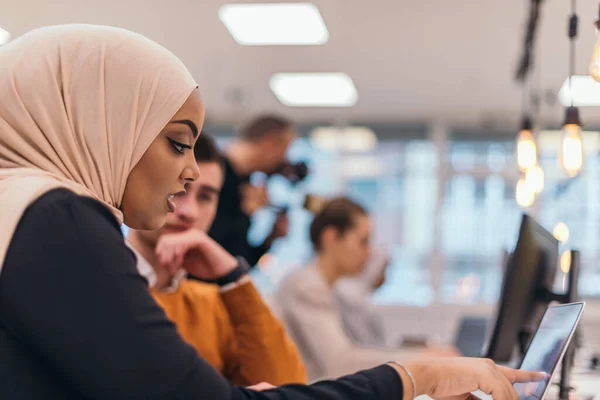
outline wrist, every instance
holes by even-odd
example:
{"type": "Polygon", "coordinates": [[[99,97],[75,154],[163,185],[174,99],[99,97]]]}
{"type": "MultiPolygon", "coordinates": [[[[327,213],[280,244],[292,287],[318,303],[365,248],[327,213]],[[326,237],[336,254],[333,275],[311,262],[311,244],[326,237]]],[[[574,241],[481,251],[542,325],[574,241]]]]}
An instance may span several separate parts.
{"type": "Polygon", "coordinates": [[[216,280],[217,284],[222,287],[231,283],[234,283],[247,274],[250,269],[249,265],[243,257],[238,257],[234,259],[235,263],[234,267],[229,270],[226,274],[219,276],[216,280]]]}
{"type": "Polygon", "coordinates": [[[216,279],[219,279],[229,274],[233,271],[238,267],[239,263],[238,259],[231,257],[231,259],[224,263],[223,263],[221,267],[220,266],[216,272],[215,270],[215,275],[216,279]]]}
{"type": "Polygon", "coordinates": [[[406,369],[410,371],[413,376],[416,383],[416,396],[429,395],[432,391],[432,384],[427,361],[421,361],[413,360],[415,361],[410,361],[404,364],[406,369]]]}
{"type": "Polygon", "coordinates": [[[387,364],[395,369],[401,379],[404,392],[403,400],[411,400],[422,395],[428,395],[431,391],[429,385],[430,385],[426,370],[426,363],[415,362],[399,363],[393,361],[387,364]]]}

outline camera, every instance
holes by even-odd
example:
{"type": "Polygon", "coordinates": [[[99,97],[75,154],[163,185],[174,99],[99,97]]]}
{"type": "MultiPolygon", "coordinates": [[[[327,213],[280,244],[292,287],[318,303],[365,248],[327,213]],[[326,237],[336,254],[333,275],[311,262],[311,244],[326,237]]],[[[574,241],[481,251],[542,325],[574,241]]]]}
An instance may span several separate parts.
{"type": "MultiPolygon", "coordinates": [[[[306,194],[303,201],[302,208],[308,211],[314,215],[321,211],[322,208],[326,205],[328,200],[326,198],[312,194],[306,194]]],[[[290,206],[271,206],[277,215],[285,215],[288,213],[290,206]]]]}
{"type": "Polygon", "coordinates": [[[304,162],[299,162],[295,163],[285,162],[280,167],[274,174],[280,175],[288,180],[293,185],[297,184],[306,178],[308,174],[308,165],[304,162]]]}
{"type": "MultiPolygon", "coordinates": [[[[293,185],[296,185],[302,181],[307,177],[309,171],[306,162],[301,162],[293,163],[286,161],[272,175],[280,175],[293,185]]],[[[308,193],[304,196],[304,200],[302,205],[304,209],[314,214],[320,211],[326,202],[326,199],[322,197],[308,193]]],[[[286,214],[290,207],[286,205],[280,206],[271,205],[277,214],[286,214]]]]}

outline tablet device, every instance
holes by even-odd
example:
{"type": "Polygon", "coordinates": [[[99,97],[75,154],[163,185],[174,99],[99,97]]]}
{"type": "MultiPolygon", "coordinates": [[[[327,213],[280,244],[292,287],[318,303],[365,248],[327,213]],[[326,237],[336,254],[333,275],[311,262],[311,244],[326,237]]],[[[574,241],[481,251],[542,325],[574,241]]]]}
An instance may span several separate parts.
{"type": "Polygon", "coordinates": [[[580,302],[548,307],[533,338],[520,366],[521,370],[545,372],[548,376],[543,381],[528,383],[515,383],[513,386],[518,395],[520,400],[543,400],[548,389],[553,375],[561,361],[572,338],[578,324],[584,308],[584,302],[580,302]]]}

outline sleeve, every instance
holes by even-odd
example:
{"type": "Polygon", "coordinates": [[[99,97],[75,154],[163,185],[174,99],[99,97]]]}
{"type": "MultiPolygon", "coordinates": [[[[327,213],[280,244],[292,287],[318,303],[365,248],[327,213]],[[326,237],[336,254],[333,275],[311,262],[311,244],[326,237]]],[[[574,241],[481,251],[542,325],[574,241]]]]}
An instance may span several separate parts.
{"type": "Polygon", "coordinates": [[[417,356],[419,352],[410,350],[393,350],[375,347],[371,348],[356,345],[347,334],[342,323],[341,318],[336,309],[323,297],[300,284],[291,285],[289,281],[284,290],[280,290],[279,300],[283,307],[286,321],[293,332],[298,341],[302,341],[303,347],[307,349],[307,357],[313,358],[322,369],[321,373],[327,378],[333,378],[345,375],[354,371],[372,367],[394,359],[406,361],[417,356]]]}
{"type": "Polygon", "coordinates": [[[334,291],[344,328],[348,335],[352,338],[353,342],[368,345],[385,344],[385,336],[380,316],[373,312],[372,306],[369,301],[369,297],[373,291],[371,283],[362,278],[345,278],[340,280],[335,286],[334,291]]]}
{"type": "Polygon", "coordinates": [[[359,308],[364,308],[365,303],[367,303],[370,296],[373,294],[374,290],[372,287],[371,282],[367,281],[366,277],[361,276],[359,277],[343,278],[339,280],[335,286],[335,290],[338,295],[344,299],[344,301],[353,306],[359,308]]]}
{"type": "Polygon", "coordinates": [[[395,370],[391,367],[386,365],[359,372],[355,374],[343,377],[335,381],[320,381],[309,386],[297,385],[289,385],[280,387],[276,389],[258,393],[253,393],[247,390],[234,399],[279,400],[382,400],[403,400],[402,384],[395,370]]]}
{"type": "Polygon", "coordinates": [[[100,203],[67,192],[65,196],[48,198],[46,202],[37,202],[26,211],[13,237],[0,278],[0,314],[5,325],[23,346],[65,382],[87,399],[139,399],[160,400],[164,399],[267,400],[400,399],[403,385],[392,367],[384,366],[350,376],[344,379],[315,386],[291,386],[260,393],[233,387],[178,336],[176,329],[150,295],[145,279],[137,273],[134,255],[125,245],[116,221],[100,203]]]}
{"type": "Polygon", "coordinates": [[[258,246],[253,246],[249,244],[248,245],[247,253],[244,257],[248,263],[252,266],[256,266],[261,257],[269,251],[270,245],[265,242],[258,246]]]}
{"type": "Polygon", "coordinates": [[[229,317],[235,339],[227,346],[226,361],[226,374],[234,383],[247,384],[254,384],[264,381],[276,385],[291,383],[305,383],[307,379],[303,363],[295,345],[289,337],[281,323],[273,314],[252,283],[248,282],[240,286],[222,293],[221,298],[229,317]]]}

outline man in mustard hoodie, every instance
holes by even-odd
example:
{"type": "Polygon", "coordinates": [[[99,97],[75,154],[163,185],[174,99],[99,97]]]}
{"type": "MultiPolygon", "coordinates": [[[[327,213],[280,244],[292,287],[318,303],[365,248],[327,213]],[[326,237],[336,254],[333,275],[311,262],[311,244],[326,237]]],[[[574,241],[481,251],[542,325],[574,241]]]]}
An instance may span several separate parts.
{"type": "Polygon", "coordinates": [[[202,132],[195,146],[194,153],[200,172],[198,181],[187,183],[185,194],[181,194],[172,200],[175,206],[174,212],[170,213],[164,227],[157,231],[130,231],[128,241],[138,257],[138,269],[148,280],[155,299],[161,305],[184,339],[195,348],[201,355],[234,384],[251,385],[261,382],[268,382],[274,385],[306,382],[305,370],[296,347],[287,334],[282,324],[272,313],[246,274],[247,265],[243,259],[232,256],[206,234],[215,217],[224,176],[223,165],[220,153],[211,138],[202,132]],[[195,276],[222,276],[214,284],[186,278],[188,271],[195,276]]]}

